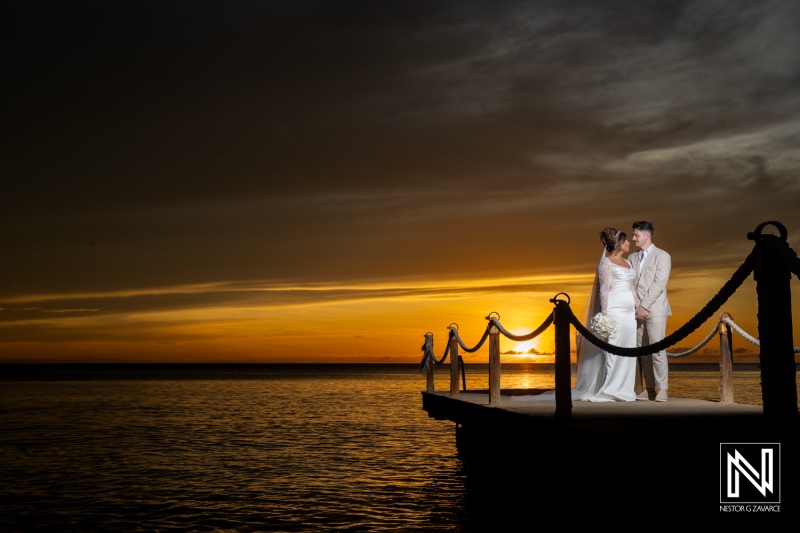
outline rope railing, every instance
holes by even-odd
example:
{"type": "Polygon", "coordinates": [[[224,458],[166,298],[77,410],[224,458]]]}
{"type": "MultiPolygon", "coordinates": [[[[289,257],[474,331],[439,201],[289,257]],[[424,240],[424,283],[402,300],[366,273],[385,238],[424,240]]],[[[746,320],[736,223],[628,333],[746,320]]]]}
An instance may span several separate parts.
{"type": "MultiPolygon", "coordinates": [[[[793,419],[797,414],[797,395],[794,381],[795,365],[793,357],[787,357],[787,348],[791,343],[791,316],[789,281],[793,274],[800,279],[800,260],[786,241],[786,228],[777,221],[761,223],[747,238],[756,242],[753,250],[723,286],[698,313],[676,330],[658,342],[640,347],[621,347],[610,344],[590,331],[575,315],[569,304],[569,296],[561,292],[549,301],[555,305],[553,311],[537,329],[525,335],[515,335],[508,331],[492,313],[486,318],[489,322],[478,342],[473,346],[467,346],[460,335],[457,324],[448,325],[449,335],[448,344],[441,358],[437,359],[434,354],[432,333],[426,334],[421,367],[428,375],[428,390],[433,391],[433,363],[442,364],[451,354],[451,395],[458,394],[457,376],[460,371],[466,389],[462,357],[456,357],[459,347],[470,354],[479,350],[489,338],[490,404],[499,400],[499,334],[516,341],[531,340],[555,324],[556,389],[557,417],[568,417],[571,406],[569,394],[562,391],[569,388],[569,326],[573,326],[583,339],[608,352],[625,357],[640,357],[663,351],[671,358],[685,357],[700,351],[718,332],[720,336],[721,369],[725,358],[727,374],[730,370],[731,354],[730,331],[735,331],[760,348],[765,415],[769,409],[770,417],[793,419]],[[759,332],[764,340],[764,344],[735,324],[732,317],[726,318],[722,316],[709,334],[693,348],[677,353],[665,351],[700,328],[738,289],[751,274],[754,274],[758,302],[759,332]],[[779,228],[780,236],[760,233],[767,224],[779,228]],[[566,297],[566,301],[557,299],[562,295],[566,297]],[[560,402],[565,406],[559,409],[560,402]]],[[[800,347],[792,347],[793,353],[800,353],[800,347]]]]}
{"type": "Polygon", "coordinates": [[[473,347],[469,348],[465,345],[460,336],[457,329],[454,328],[452,331],[460,347],[465,351],[469,353],[473,353],[477,351],[485,342],[489,335],[489,327],[487,327],[478,343],[473,347]]]}
{"type": "MultiPolygon", "coordinates": [[[[720,320],[728,325],[735,331],[741,335],[744,338],[753,344],[760,347],[760,340],[752,336],[745,331],[740,328],[731,318],[724,318],[720,320]]],[[[793,347],[793,353],[800,353],[800,346],[796,347],[793,347]]]]}
{"type": "MultiPolygon", "coordinates": [[[[756,338],[749,334],[736,324],[732,318],[720,318],[719,322],[718,322],[705,339],[704,339],[696,346],[684,352],[676,353],[666,352],[667,357],[678,358],[687,356],[697,352],[707,344],[713,338],[715,334],[719,333],[721,325],[725,324],[731,327],[732,330],[737,332],[744,338],[756,346],[760,346],[760,341],[756,338]]],[[[800,353],[800,347],[793,347],[793,353],[800,353]]]]}
{"type": "MultiPolygon", "coordinates": [[[[751,253],[712,299],[693,317],[685,324],[660,341],[646,346],[631,348],[624,348],[610,344],[598,337],[583,325],[570,309],[570,322],[583,337],[602,349],[621,356],[636,357],[648,355],[663,350],[683,340],[705,323],[735,292],[753,271],[755,259],[755,254],[751,253]]],[[[497,318],[488,316],[489,323],[477,344],[471,347],[466,345],[458,332],[458,328],[450,328],[450,334],[455,337],[460,347],[468,353],[473,353],[481,348],[487,339],[492,326],[496,326],[503,335],[514,341],[524,341],[533,339],[553,323],[553,314],[551,313],[540,327],[526,335],[514,335],[505,329],[497,318]]],[[[450,347],[449,342],[442,357],[438,359],[434,356],[432,335],[426,334],[426,342],[422,348],[425,353],[421,362],[423,369],[430,368],[425,364],[429,359],[440,365],[446,360],[450,347]]],[[[794,273],[800,277],[800,260],[791,248],[778,248],[781,256],[794,273]]],[[[667,354],[671,357],[683,357],[694,352],[710,341],[716,331],[712,331],[698,346],[688,351],[676,354],[667,354]]],[[[777,247],[772,241],[766,241],[768,246],[777,247]]],[[[753,342],[752,337],[744,333],[747,339],[753,342]]],[[[763,246],[764,242],[758,243],[763,246]]]]}
{"type": "MultiPolygon", "coordinates": [[[[599,337],[583,325],[570,309],[570,322],[585,339],[604,350],[620,356],[631,357],[645,356],[662,350],[679,342],[692,333],[726,302],[753,271],[753,254],[750,254],[716,295],[691,319],[677,330],[660,341],[649,345],[633,348],[625,348],[610,344],[599,337]]],[[[474,353],[484,345],[494,325],[505,337],[518,342],[530,340],[541,334],[553,323],[554,316],[552,312],[537,329],[525,335],[516,335],[508,331],[500,322],[499,317],[487,316],[489,323],[478,342],[472,348],[466,345],[460,335],[457,327],[450,326],[450,336],[455,338],[461,348],[468,353],[474,353]]],[[[702,341],[691,349],[677,353],[666,352],[667,356],[673,358],[681,358],[695,353],[706,345],[719,331],[720,323],[725,323],[751,343],[760,346],[760,341],[743,330],[730,318],[722,318],[702,341]]],[[[424,353],[421,363],[422,371],[428,371],[430,361],[442,365],[447,358],[450,348],[449,342],[441,358],[436,358],[433,349],[433,335],[428,333],[422,349],[424,353]]],[[[795,254],[794,258],[786,257],[787,261],[793,259],[797,266],[795,274],[800,278],[800,261],[795,254]]],[[[793,347],[794,353],[800,353],[800,347],[793,347]]]]}
{"type": "MultiPolygon", "coordinates": [[[[680,328],[660,341],[646,346],[631,348],[624,348],[610,344],[598,337],[583,325],[568,306],[571,323],[582,336],[600,348],[620,356],[633,357],[648,355],[665,349],[684,339],[700,327],[715,312],[725,303],[752,272],[754,257],[752,252],[717,294],[696,315],[680,328]]],[[[477,344],[472,347],[467,346],[461,338],[457,325],[450,324],[450,339],[455,338],[459,346],[470,354],[483,347],[493,325],[506,337],[515,341],[524,341],[533,339],[544,331],[553,323],[554,317],[552,312],[540,326],[527,335],[515,335],[506,330],[499,321],[499,317],[492,317],[491,314],[485,318],[490,321],[477,344]]],[[[426,340],[422,347],[423,355],[421,362],[421,371],[426,372],[430,371],[430,363],[443,364],[449,354],[450,346],[449,341],[441,358],[437,359],[433,349],[433,334],[429,332],[425,336],[426,340]]],[[[671,357],[681,357],[694,353],[694,349],[680,354],[672,354],[671,357]]],[[[709,341],[714,336],[712,332],[697,349],[709,341]]]]}
{"type": "Polygon", "coordinates": [[[569,307],[570,322],[582,336],[600,348],[614,354],[629,357],[636,357],[648,355],[661,351],[681,341],[696,330],[712,316],[735,292],[753,271],[755,256],[751,253],[734,273],[731,278],[709,302],[693,317],[685,324],[660,341],[646,346],[631,348],[624,348],[612,345],[604,341],[584,326],[569,307]]]}
{"type": "MultiPolygon", "coordinates": [[[[756,346],[760,346],[760,341],[748,333],[735,323],[734,318],[721,317],[719,321],[702,341],[690,349],[676,353],[667,351],[666,355],[671,358],[682,358],[696,353],[708,344],[720,330],[721,323],[729,326],[746,340],[756,346]]],[[[526,335],[515,335],[507,331],[497,319],[489,317],[490,323],[478,344],[470,349],[465,346],[456,332],[454,332],[459,343],[467,352],[475,352],[484,344],[492,325],[496,326],[504,336],[512,340],[520,342],[530,340],[534,338],[546,330],[553,323],[553,314],[551,313],[539,328],[526,335]]],[[[423,370],[427,370],[424,363],[429,360],[439,364],[443,363],[449,352],[449,345],[441,359],[437,360],[432,352],[433,337],[429,337],[430,342],[426,341],[423,347],[425,354],[423,358],[423,370]]],[[[794,353],[800,353],[800,346],[792,348],[794,353]]]]}
{"type": "MultiPolygon", "coordinates": [[[[492,326],[497,327],[500,332],[509,339],[516,341],[524,341],[531,340],[539,335],[547,329],[553,323],[553,312],[548,316],[541,325],[530,333],[523,335],[515,335],[507,331],[500,322],[498,317],[492,317],[491,314],[485,318],[490,321],[481,338],[475,346],[471,348],[467,347],[458,333],[458,328],[451,325],[449,328],[451,338],[455,337],[460,347],[469,353],[473,353],[479,349],[484,344],[490,333],[492,326]]],[[[450,349],[450,344],[449,342],[441,358],[437,359],[435,356],[433,346],[433,334],[429,332],[425,334],[425,342],[421,348],[424,353],[421,363],[421,370],[426,372],[430,368],[429,363],[432,361],[437,364],[443,364],[448,356],[450,349]]]]}
{"type": "Polygon", "coordinates": [[[507,331],[499,322],[499,318],[487,317],[490,321],[490,325],[487,331],[492,325],[496,326],[503,335],[511,340],[521,342],[531,340],[535,338],[548,328],[553,322],[554,316],[552,312],[537,329],[528,334],[522,335],[515,335],[507,331]]]}
{"type": "Polygon", "coordinates": [[[666,352],[666,355],[671,358],[681,358],[695,353],[703,347],[718,333],[720,328],[719,323],[717,323],[710,333],[698,344],[694,347],[690,349],[683,352],[677,353],[666,352]]]}

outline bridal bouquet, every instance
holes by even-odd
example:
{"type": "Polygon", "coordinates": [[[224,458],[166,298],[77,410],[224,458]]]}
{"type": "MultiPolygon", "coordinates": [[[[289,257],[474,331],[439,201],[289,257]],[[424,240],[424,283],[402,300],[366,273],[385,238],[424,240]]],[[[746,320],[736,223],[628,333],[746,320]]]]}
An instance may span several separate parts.
{"type": "Polygon", "coordinates": [[[616,331],[616,321],[614,317],[610,315],[605,315],[601,313],[597,313],[590,321],[590,328],[594,333],[605,341],[616,331]]]}

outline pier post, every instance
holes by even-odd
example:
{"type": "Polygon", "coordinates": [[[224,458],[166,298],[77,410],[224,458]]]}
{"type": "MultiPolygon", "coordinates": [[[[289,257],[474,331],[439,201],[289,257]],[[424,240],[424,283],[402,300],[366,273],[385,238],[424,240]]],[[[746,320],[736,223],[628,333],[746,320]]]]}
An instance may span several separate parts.
{"type": "Polygon", "coordinates": [[[734,403],[733,379],[732,358],[732,340],[730,332],[730,328],[725,322],[720,322],[719,326],[720,346],[720,403],[734,403]]]}
{"type": "MultiPolygon", "coordinates": [[[[426,392],[432,392],[435,390],[434,369],[435,365],[433,361],[427,361],[426,388],[426,392]]],[[[433,353],[433,333],[425,333],[425,344],[427,349],[426,353],[433,353]]],[[[432,356],[428,355],[429,359],[432,356]]]]}
{"type": "Polygon", "coordinates": [[[495,325],[491,325],[489,332],[489,405],[499,404],[501,398],[500,385],[500,377],[501,371],[500,358],[499,337],[500,331],[495,325]]]}
{"type": "Polygon", "coordinates": [[[758,302],[758,323],[762,386],[763,412],[766,419],[779,429],[785,428],[784,423],[788,423],[790,428],[798,421],[796,375],[792,337],[791,280],[791,270],[785,259],[792,251],[788,249],[786,228],[780,223],[772,221],[760,224],[753,233],[748,234],[749,239],[756,241],[754,273],[758,302]],[[780,237],[768,234],[762,236],[761,231],[765,225],[772,225],[780,229],[780,237]]]}
{"type": "Polygon", "coordinates": [[[570,352],[570,316],[571,312],[568,301],[554,299],[550,300],[555,304],[554,314],[555,336],[555,386],[556,398],[555,419],[570,420],[572,407],[571,392],[570,352]]]}
{"type": "Polygon", "coordinates": [[[458,352],[458,341],[454,332],[454,328],[453,328],[449,339],[450,345],[449,349],[450,359],[450,396],[457,396],[459,392],[460,362],[458,352]]]}

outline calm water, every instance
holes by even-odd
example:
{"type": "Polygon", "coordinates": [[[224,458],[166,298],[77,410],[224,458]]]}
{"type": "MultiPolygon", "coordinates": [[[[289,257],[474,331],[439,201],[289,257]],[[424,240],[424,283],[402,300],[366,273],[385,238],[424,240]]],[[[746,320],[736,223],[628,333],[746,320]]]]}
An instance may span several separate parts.
{"type": "MultiPolygon", "coordinates": [[[[454,423],[430,419],[420,406],[426,378],[413,365],[146,365],[1,367],[0,450],[0,529],[4,531],[288,531],[486,531],[493,511],[468,469],[456,456],[454,423]]],[[[711,366],[671,365],[671,395],[718,400],[719,369],[711,366]]],[[[503,365],[502,388],[551,387],[554,375],[549,365],[503,365]]],[[[735,370],[736,401],[760,404],[759,371],[752,366],[735,370]]],[[[484,364],[467,367],[467,390],[487,388],[489,370],[484,364]]],[[[447,367],[437,366],[436,389],[449,390],[447,367]]]]}

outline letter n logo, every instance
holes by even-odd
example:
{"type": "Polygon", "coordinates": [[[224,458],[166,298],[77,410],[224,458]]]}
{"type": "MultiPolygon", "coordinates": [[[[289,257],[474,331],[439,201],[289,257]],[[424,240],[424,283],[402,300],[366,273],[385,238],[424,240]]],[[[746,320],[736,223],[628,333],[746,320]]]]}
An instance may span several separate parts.
{"type": "Polygon", "coordinates": [[[720,503],[734,503],[775,504],[780,503],[780,443],[720,443],[720,503]]]}

